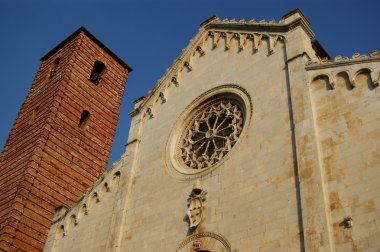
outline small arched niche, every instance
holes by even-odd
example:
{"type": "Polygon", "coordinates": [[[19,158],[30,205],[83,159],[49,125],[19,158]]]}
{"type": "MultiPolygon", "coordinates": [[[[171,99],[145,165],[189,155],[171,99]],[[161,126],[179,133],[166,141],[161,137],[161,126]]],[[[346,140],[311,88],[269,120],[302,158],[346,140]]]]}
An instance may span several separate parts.
{"type": "Polygon", "coordinates": [[[121,174],[120,171],[118,171],[114,173],[112,179],[111,183],[111,187],[117,186],[119,182],[121,174]]]}
{"type": "Polygon", "coordinates": [[[65,226],[63,224],[59,226],[57,232],[57,238],[61,238],[67,235],[66,234],[65,226]]]}
{"type": "Polygon", "coordinates": [[[110,188],[107,182],[105,182],[102,187],[101,190],[102,195],[103,193],[110,192],[110,188]]]}
{"type": "Polygon", "coordinates": [[[313,78],[311,84],[311,90],[315,91],[323,89],[326,90],[332,90],[333,88],[331,84],[328,76],[323,74],[324,75],[319,75],[313,78]]]}
{"type": "Polygon", "coordinates": [[[100,201],[99,198],[98,194],[99,193],[95,192],[90,196],[88,203],[89,204],[87,204],[90,209],[97,203],[100,201]]]}
{"type": "Polygon", "coordinates": [[[371,90],[375,88],[376,86],[373,81],[371,77],[371,70],[366,68],[362,69],[361,69],[355,73],[354,82],[356,87],[360,88],[364,88],[365,87],[371,90]]]}
{"type": "Polygon", "coordinates": [[[78,213],[78,219],[79,219],[88,214],[88,210],[87,205],[88,204],[84,203],[80,206],[78,213]]]}
{"type": "Polygon", "coordinates": [[[91,73],[90,78],[91,82],[97,85],[100,83],[102,75],[103,75],[105,68],[105,67],[104,63],[100,61],[96,61],[94,64],[93,69],[91,73]]]}
{"type": "Polygon", "coordinates": [[[66,225],[67,226],[66,228],[67,230],[71,229],[78,224],[78,222],[77,218],[75,214],[72,214],[69,219],[66,225]]]}
{"type": "Polygon", "coordinates": [[[49,72],[49,80],[53,78],[56,75],[59,64],[61,60],[61,57],[57,57],[54,61],[49,72]]]}
{"type": "Polygon", "coordinates": [[[348,90],[352,90],[353,88],[353,87],[349,78],[349,76],[347,72],[342,71],[335,75],[334,79],[334,83],[337,88],[346,88],[348,90]]]}
{"type": "Polygon", "coordinates": [[[80,119],[78,123],[78,127],[83,128],[85,128],[89,120],[90,116],[90,112],[86,110],[83,110],[83,111],[81,115],[80,119]]]}

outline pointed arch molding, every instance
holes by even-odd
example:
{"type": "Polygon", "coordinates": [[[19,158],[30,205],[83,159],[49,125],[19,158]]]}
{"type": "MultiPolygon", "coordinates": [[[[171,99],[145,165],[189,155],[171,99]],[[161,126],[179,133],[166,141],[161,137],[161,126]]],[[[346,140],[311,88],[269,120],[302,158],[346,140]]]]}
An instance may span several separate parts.
{"type": "MultiPolygon", "coordinates": [[[[154,118],[155,107],[166,102],[170,102],[170,97],[166,96],[168,88],[181,88],[181,77],[184,71],[190,73],[197,70],[194,68],[193,61],[194,57],[207,57],[207,52],[205,46],[205,44],[212,40],[213,49],[219,47],[224,47],[224,51],[236,50],[237,53],[243,50],[248,50],[252,51],[252,57],[254,57],[256,52],[259,50],[263,40],[267,40],[269,45],[268,52],[269,56],[275,53],[278,46],[278,41],[285,41],[284,31],[274,30],[273,32],[269,27],[275,24],[265,23],[269,26],[265,29],[253,30],[244,30],[232,31],[228,25],[218,26],[218,28],[210,29],[201,28],[199,33],[194,38],[190,40],[189,45],[183,49],[179,57],[174,60],[172,66],[169,67],[161,78],[160,78],[144,100],[137,108],[130,112],[130,116],[136,116],[140,111],[144,112],[143,117],[150,119],[154,118]],[[237,46],[236,48],[231,46],[233,39],[237,46]]],[[[276,24],[278,26],[282,25],[276,24]]]]}

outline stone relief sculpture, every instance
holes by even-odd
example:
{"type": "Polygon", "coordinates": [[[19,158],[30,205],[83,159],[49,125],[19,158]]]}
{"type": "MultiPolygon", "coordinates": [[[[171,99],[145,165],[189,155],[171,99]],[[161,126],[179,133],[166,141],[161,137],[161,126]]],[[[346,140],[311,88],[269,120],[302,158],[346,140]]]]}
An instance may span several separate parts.
{"type": "Polygon", "coordinates": [[[187,215],[189,219],[190,223],[190,227],[194,227],[198,226],[201,221],[203,217],[203,203],[206,199],[207,191],[203,190],[199,180],[195,180],[197,181],[194,184],[193,189],[188,199],[188,204],[187,215]]]}
{"type": "MultiPolygon", "coordinates": [[[[178,252],[210,252],[214,251],[223,252],[232,252],[231,246],[227,240],[222,235],[212,232],[203,232],[205,233],[200,233],[192,235],[184,239],[179,245],[175,251],[178,252]]],[[[233,251],[239,251],[238,249],[233,251]]]]}

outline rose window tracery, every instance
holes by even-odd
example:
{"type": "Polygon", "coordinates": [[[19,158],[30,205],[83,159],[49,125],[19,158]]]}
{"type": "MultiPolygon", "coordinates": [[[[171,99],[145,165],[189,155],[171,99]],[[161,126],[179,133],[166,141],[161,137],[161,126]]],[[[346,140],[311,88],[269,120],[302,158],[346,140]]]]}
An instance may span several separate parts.
{"type": "Polygon", "coordinates": [[[221,160],[226,156],[237,141],[242,131],[244,119],[242,109],[236,101],[232,100],[217,100],[205,107],[195,115],[194,119],[190,123],[183,136],[180,142],[180,155],[185,165],[192,169],[203,169],[208,168],[221,160]]]}

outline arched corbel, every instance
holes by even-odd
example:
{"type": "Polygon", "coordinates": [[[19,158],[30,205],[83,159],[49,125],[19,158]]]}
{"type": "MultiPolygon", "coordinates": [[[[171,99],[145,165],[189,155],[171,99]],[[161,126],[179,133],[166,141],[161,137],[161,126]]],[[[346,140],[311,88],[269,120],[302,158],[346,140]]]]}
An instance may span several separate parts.
{"type": "Polygon", "coordinates": [[[257,52],[262,41],[262,36],[264,35],[255,33],[254,34],[250,34],[249,37],[253,39],[253,52],[257,52]]]}
{"type": "Polygon", "coordinates": [[[347,74],[350,87],[352,90],[355,86],[354,83],[352,81],[352,73],[351,71],[347,69],[348,70],[343,71],[347,74]]]}
{"type": "Polygon", "coordinates": [[[78,225],[78,219],[76,215],[74,214],[72,214],[70,218],[70,220],[74,226],[78,225]]]}
{"type": "Polygon", "coordinates": [[[335,84],[337,83],[335,83],[333,78],[332,77],[331,73],[326,74],[327,78],[328,76],[328,81],[329,87],[331,90],[335,89],[336,85],[335,84]]]}
{"type": "Polygon", "coordinates": [[[206,38],[205,39],[206,42],[210,37],[213,38],[214,36],[214,32],[213,31],[209,31],[207,34],[206,38]]]}
{"type": "Polygon", "coordinates": [[[200,57],[201,57],[205,55],[205,51],[203,49],[201,45],[198,45],[196,48],[196,53],[197,51],[200,55],[200,57]]]}
{"type": "Polygon", "coordinates": [[[185,61],[184,63],[184,67],[185,67],[189,70],[187,71],[192,71],[192,69],[193,71],[192,66],[189,61],[185,61]]]}
{"type": "Polygon", "coordinates": [[[242,50],[244,49],[247,41],[247,34],[240,34],[239,45],[239,49],[242,50]]]}
{"type": "Polygon", "coordinates": [[[177,87],[179,86],[179,84],[177,76],[173,76],[171,79],[171,83],[175,84],[173,85],[177,87]]]}
{"type": "Polygon", "coordinates": [[[277,46],[278,36],[276,35],[270,35],[268,36],[269,40],[269,54],[273,54],[275,52],[276,44],[277,46]]]}
{"type": "Polygon", "coordinates": [[[110,187],[106,181],[103,186],[103,191],[106,192],[110,192],[111,188],[110,190],[110,187]]]}
{"type": "Polygon", "coordinates": [[[121,172],[120,171],[116,171],[113,175],[112,180],[112,185],[116,184],[120,179],[121,175],[121,172]]]}
{"type": "Polygon", "coordinates": [[[184,61],[184,65],[182,65],[188,69],[188,71],[192,71],[193,70],[192,65],[192,58],[190,55],[187,60],[184,61]]]}
{"type": "Polygon", "coordinates": [[[242,43],[241,34],[237,33],[234,33],[232,37],[237,40],[238,44],[238,49],[241,50],[243,49],[242,43]]]}
{"type": "Polygon", "coordinates": [[[60,225],[59,229],[59,233],[63,236],[62,237],[66,236],[66,230],[64,225],[62,225],[64,224],[60,225]]]}
{"type": "Polygon", "coordinates": [[[218,46],[221,35],[221,33],[219,32],[214,32],[213,35],[213,48],[217,48],[218,46]]]}
{"type": "Polygon", "coordinates": [[[166,98],[164,93],[162,92],[159,93],[159,98],[161,99],[161,103],[165,103],[166,102],[166,98]]]}
{"type": "Polygon", "coordinates": [[[377,70],[377,74],[373,69],[370,73],[373,85],[375,87],[379,86],[380,76],[380,69],[378,72],[377,70]]]}
{"type": "Polygon", "coordinates": [[[350,77],[350,81],[352,88],[356,87],[357,83],[356,82],[356,78],[359,73],[358,72],[356,73],[355,74],[351,79],[350,77]]]}
{"type": "Polygon", "coordinates": [[[150,119],[154,118],[153,112],[151,107],[148,107],[146,110],[146,111],[145,115],[148,116],[149,120],[150,119]]]}
{"type": "Polygon", "coordinates": [[[100,202],[99,195],[97,192],[94,192],[92,195],[92,196],[95,200],[95,204],[96,203],[100,202]]]}
{"type": "Polygon", "coordinates": [[[229,50],[231,45],[231,41],[233,37],[234,36],[230,33],[226,32],[222,32],[220,36],[225,38],[225,50],[229,50]]]}
{"type": "Polygon", "coordinates": [[[88,215],[89,211],[89,210],[86,203],[83,203],[81,207],[81,212],[82,210],[84,215],[88,215]]]}

